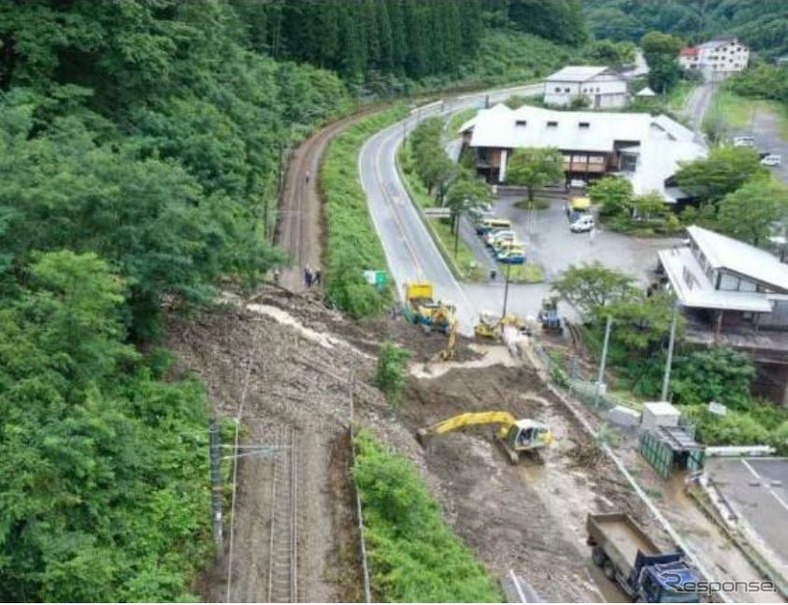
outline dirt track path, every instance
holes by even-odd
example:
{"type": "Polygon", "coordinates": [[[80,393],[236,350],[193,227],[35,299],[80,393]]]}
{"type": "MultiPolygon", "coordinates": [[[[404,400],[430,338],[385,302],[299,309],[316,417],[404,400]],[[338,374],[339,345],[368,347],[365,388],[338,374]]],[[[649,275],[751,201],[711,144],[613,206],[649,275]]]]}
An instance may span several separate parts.
{"type": "Polygon", "coordinates": [[[292,266],[283,270],[280,279],[280,285],[294,291],[304,290],[303,269],[308,263],[313,269],[321,266],[322,258],[322,204],[318,187],[318,175],[326,147],[334,137],[358,119],[380,108],[370,107],[335,122],[317,132],[308,138],[293,154],[286,173],[275,243],[289,255],[293,262],[292,266]],[[308,182],[306,176],[310,174],[308,182]]]}

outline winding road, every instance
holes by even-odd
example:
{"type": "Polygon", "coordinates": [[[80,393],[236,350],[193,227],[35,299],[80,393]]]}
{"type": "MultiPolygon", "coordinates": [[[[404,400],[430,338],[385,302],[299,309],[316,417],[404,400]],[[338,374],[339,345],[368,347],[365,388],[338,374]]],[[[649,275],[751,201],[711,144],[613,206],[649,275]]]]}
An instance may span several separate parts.
{"type": "Polygon", "coordinates": [[[542,93],[543,85],[530,85],[462,96],[420,107],[412,112],[409,117],[376,134],[365,143],[359,156],[359,173],[367,198],[374,225],[383,244],[389,268],[401,297],[406,281],[424,279],[434,283],[437,298],[456,305],[460,333],[471,336],[480,310],[468,297],[462,285],[456,280],[437,248],[405,188],[396,167],[396,154],[405,134],[411,132],[419,123],[427,118],[473,107],[482,107],[485,102],[497,103],[513,95],[534,95],[542,93]]]}

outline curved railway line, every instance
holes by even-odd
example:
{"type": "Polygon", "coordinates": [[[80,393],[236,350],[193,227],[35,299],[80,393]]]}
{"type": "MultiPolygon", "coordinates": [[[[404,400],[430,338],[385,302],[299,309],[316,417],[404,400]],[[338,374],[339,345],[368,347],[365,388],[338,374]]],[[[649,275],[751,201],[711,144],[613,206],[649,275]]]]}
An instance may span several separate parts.
{"type": "Polygon", "coordinates": [[[293,291],[303,290],[302,271],[307,263],[314,268],[320,265],[322,256],[321,243],[322,226],[321,221],[322,211],[320,195],[317,185],[319,171],[326,148],[333,138],[356,121],[380,109],[376,106],[370,106],[352,115],[337,121],[321,129],[304,141],[291,156],[286,173],[279,209],[275,240],[276,245],[285,251],[292,261],[292,265],[282,270],[280,284],[293,291]],[[310,176],[308,183],[306,177],[308,172],[310,176]]]}

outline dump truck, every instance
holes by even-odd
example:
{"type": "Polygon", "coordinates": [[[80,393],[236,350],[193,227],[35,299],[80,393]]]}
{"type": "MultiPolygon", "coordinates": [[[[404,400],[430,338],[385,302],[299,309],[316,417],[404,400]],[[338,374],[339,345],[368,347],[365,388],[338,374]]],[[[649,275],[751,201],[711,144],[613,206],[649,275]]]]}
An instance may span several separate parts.
{"type": "Polygon", "coordinates": [[[698,573],[688,565],[684,553],[678,549],[672,552],[661,552],[657,545],[629,515],[622,513],[588,514],[587,521],[588,545],[592,547],[592,561],[602,569],[606,577],[617,584],[632,601],[667,603],[700,603],[700,593],[689,590],[701,580],[698,573]]]}
{"type": "Polygon", "coordinates": [[[452,305],[434,300],[434,288],[432,283],[428,281],[406,282],[404,288],[405,292],[404,301],[404,315],[407,320],[422,327],[427,331],[437,330],[447,334],[456,323],[456,308],[452,305]]]}

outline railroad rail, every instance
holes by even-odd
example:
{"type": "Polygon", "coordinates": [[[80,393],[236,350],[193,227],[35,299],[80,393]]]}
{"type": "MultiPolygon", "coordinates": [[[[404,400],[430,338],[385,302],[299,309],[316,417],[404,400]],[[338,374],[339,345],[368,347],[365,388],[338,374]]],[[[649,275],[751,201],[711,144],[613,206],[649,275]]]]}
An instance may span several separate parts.
{"type": "Polygon", "coordinates": [[[269,549],[269,561],[267,591],[267,602],[276,603],[299,602],[298,589],[298,519],[297,434],[294,429],[283,427],[277,436],[277,443],[281,448],[278,454],[271,459],[273,467],[271,495],[271,511],[269,549]]]}

